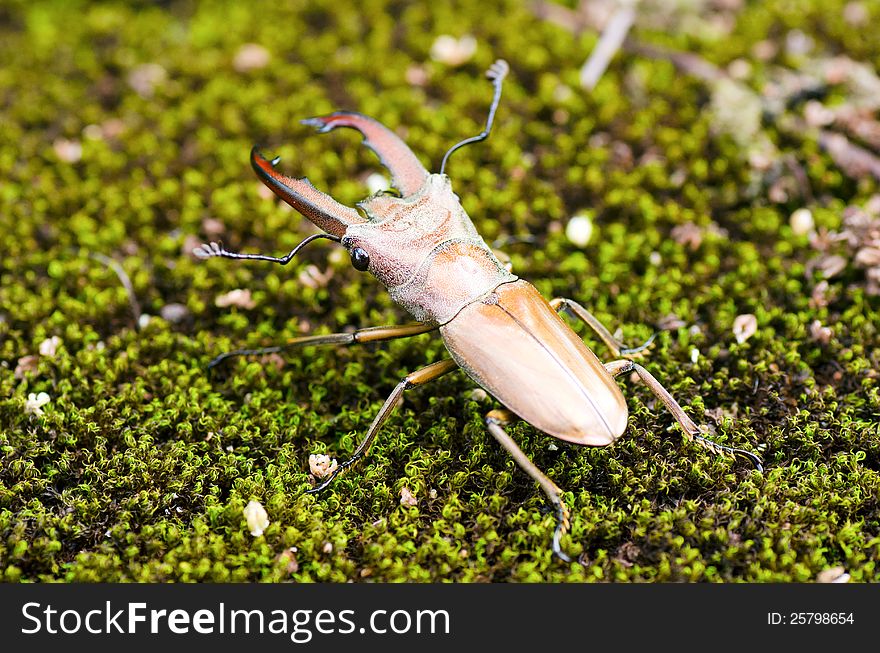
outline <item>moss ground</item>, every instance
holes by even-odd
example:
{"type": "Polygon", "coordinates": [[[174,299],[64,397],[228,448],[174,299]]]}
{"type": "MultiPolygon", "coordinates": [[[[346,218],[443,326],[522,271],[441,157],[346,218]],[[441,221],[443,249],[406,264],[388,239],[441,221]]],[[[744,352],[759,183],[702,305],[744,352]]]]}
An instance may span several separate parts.
{"type": "MultiPolygon", "coordinates": [[[[707,86],[663,61],[620,53],[592,94],[578,87],[578,70],[597,40],[592,32],[577,36],[512,1],[488,15],[482,3],[318,2],[287,10],[275,3],[4,3],[0,10],[0,438],[0,577],[8,581],[807,581],[831,567],[843,567],[854,582],[880,579],[879,303],[851,261],[821,289],[809,239],[788,226],[792,210],[811,207],[818,228],[840,229],[844,207],[865,204],[878,190],[876,180],[847,177],[811,139],[796,140],[766,124],[764,133],[802,168],[810,193],[769,198],[737,142],[713,129],[707,86]],[[435,336],[343,349],[310,348],[278,361],[241,360],[211,379],[205,364],[223,350],[269,344],[291,336],[407,321],[379,285],[318,243],[287,267],[193,259],[191,245],[218,237],[232,250],[284,253],[312,230],[305,219],[263,195],[246,159],[256,141],[282,155],[284,172],[306,176],[348,205],[367,195],[365,177],[382,169],[352,131],[317,136],[297,120],[341,108],[363,111],[394,127],[431,169],[451,143],[480,129],[491,92],[482,72],[499,56],[512,68],[492,138],[455,154],[448,168],[458,194],[486,240],[531,233],[538,243],[509,246],[515,271],[548,296],[574,297],[630,342],[641,342],[666,318],[668,326],[644,363],[722,443],[761,452],[766,472],[690,445],[643,385],[623,382],[631,413],[626,437],[603,450],[566,447],[523,423],[510,429],[528,455],[567,491],[573,526],[563,545],[582,562],[563,565],[549,551],[554,522],[541,493],[484,431],[482,416],[490,407],[461,372],[409,393],[363,464],[318,498],[307,494],[311,452],[346,458],[399,378],[445,352],[435,336]],[[458,68],[430,59],[430,46],[439,34],[474,34],[478,49],[458,68]],[[587,209],[596,227],[589,245],[577,248],[563,234],[569,216],[587,209]],[[252,498],[263,502],[271,522],[262,537],[249,534],[242,510],[252,498]],[[126,289],[95,253],[119,261],[148,320],[134,321],[126,289]],[[266,67],[235,66],[235,55],[247,43],[260,43],[272,56],[266,67]],[[741,344],[733,337],[733,319],[748,312],[757,317],[757,332],[741,344]],[[217,307],[216,298],[240,287],[252,290],[252,306],[217,307]],[[695,248],[672,232],[693,224],[702,236],[695,248]],[[27,412],[28,396],[47,393],[42,416],[27,412]],[[833,330],[826,343],[809,328],[816,320],[833,330]],[[60,339],[54,355],[39,346],[54,335],[60,339]],[[401,505],[402,488],[412,491],[416,505],[401,505]]],[[[697,54],[722,67],[742,57],[758,81],[771,64],[789,64],[783,51],[765,61],[752,55],[759,40],[781,41],[795,28],[813,39],[815,49],[880,67],[880,34],[844,21],[844,2],[769,0],[742,6],[723,37],[640,27],[639,38],[697,54]]],[[[871,26],[880,21],[877,6],[864,2],[871,26]]],[[[609,355],[594,337],[577,327],[603,358],[609,355]]]]}

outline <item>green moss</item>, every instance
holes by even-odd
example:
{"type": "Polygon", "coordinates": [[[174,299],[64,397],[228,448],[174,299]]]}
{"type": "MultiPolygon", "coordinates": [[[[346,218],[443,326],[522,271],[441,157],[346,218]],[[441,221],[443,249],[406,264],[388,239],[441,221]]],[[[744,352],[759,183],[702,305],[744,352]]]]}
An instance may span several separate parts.
{"type": "MultiPolygon", "coordinates": [[[[828,284],[827,303],[810,298],[820,277],[806,271],[813,253],[806,237],[793,234],[787,217],[806,200],[770,201],[733,138],[715,133],[707,85],[664,62],[620,53],[593,93],[579,91],[577,72],[596,37],[575,37],[511,0],[488,21],[481,3],[391,3],[375,0],[351,9],[330,1],[288,10],[279,3],[147,6],[10,2],[0,12],[0,225],[7,245],[0,260],[0,576],[4,581],[807,581],[829,566],[842,565],[856,582],[880,579],[880,383],[880,302],[865,293],[860,270],[850,265],[828,284]],[[539,467],[565,489],[573,524],[563,546],[584,564],[562,565],[549,551],[554,522],[540,491],[486,433],[481,419],[492,404],[477,400],[465,375],[453,374],[408,394],[364,461],[318,498],[306,494],[310,452],[347,458],[400,377],[445,353],[434,335],[348,349],[307,348],[279,364],[245,359],[210,377],[205,364],[222,350],[273,343],[303,332],[322,333],[407,320],[379,285],[318,244],[286,268],[195,261],[185,248],[218,237],[232,249],[285,252],[313,230],[304,218],[264,197],[246,159],[255,141],[284,156],[284,167],[351,205],[366,195],[365,176],[379,165],[351,132],[317,136],[297,120],[339,108],[364,111],[400,131],[423,161],[435,168],[449,144],[480,129],[490,94],[482,72],[499,56],[513,67],[491,139],[457,154],[449,168],[457,192],[486,239],[532,233],[539,244],[510,246],[515,271],[547,295],[573,297],[629,342],[640,342],[673,313],[686,325],[662,332],[645,363],[698,421],[712,425],[722,443],[762,452],[765,474],[686,443],[670,417],[643,385],[625,387],[631,413],[627,435],[604,450],[568,447],[522,423],[510,431],[539,467]],[[430,60],[430,45],[441,34],[474,34],[480,44],[473,59],[457,69],[430,60]],[[586,208],[596,223],[591,245],[579,251],[563,236],[567,217],[586,208]],[[120,279],[89,253],[110,255],[122,265],[150,322],[137,326],[120,279]],[[232,63],[239,47],[258,42],[272,54],[268,67],[238,73],[232,63]],[[261,537],[250,535],[242,509],[253,498],[265,505],[271,524],[261,537]],[[34,371],[15,374],[18,363],[53,335],[62,339],[54,356],[37,356],[34,371]],[[236,288],[252,289],[253,308],[217,308],[214,298],[236,288]],[[743,312],[757,316],[758,331],[741,345],[733,338],[732,321],[743,312]],[[671,230],[690,222],[703,234],[696,249],[676,241],[671,230]],[[162,66],[153,88],[134,92],[131,75],[150,75],[147,63],[162,66]],[[309,264],[334,273],[326,287],[299,279],[309,264]],[[25,413],[29,393],[50,394],[43,417],[25,413]],[[55,151],[62,138],[81,144],[81,159],[69,161],[55,151]],[[157,317],[172,302],[187,308],[180,322],[157,317]],[[826,344],[810,336],[815,319],[834,330],[826,344]],[[405,81],[413,64],[429,75],[423,88],[405,81]],[[416,506],[401,506],[403,487],[415,493],[416,506]]],[[[642,28],[639,38],[698,53],[719,66],[751,55],[755,42],[795,27],[815,36],[819,48],[880,66],[880,37],[842,22],[841,1],[805,2],[797,13],[783,0],[744,6],[727,38],[642,28]]],[[[850,179],[813,143],[776,133],[771,123],[762,132],[799,162],[812,190],[816,226],[837,230],[844,207],[866,202],[878,185],[850,179]]],[[[756,81],[768,72],[754,59],[756,81]]]]}

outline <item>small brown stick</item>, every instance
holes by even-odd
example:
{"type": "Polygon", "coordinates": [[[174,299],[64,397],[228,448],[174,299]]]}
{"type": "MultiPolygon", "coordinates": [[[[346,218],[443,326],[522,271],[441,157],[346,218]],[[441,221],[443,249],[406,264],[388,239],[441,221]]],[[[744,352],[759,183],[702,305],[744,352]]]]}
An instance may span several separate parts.
{"type": "MultiPolygon", "coordinates": [[[[786,120],[778,120],[776,124],[780,130],[796,137],[801,137],[805,134],[813,133],[820,146],[848,176],[858,179],[870,174],[880,181],[880,158],[870,151],[850,141],[845,135],[827,130],[810,130],[804,121],[791,117],[786,120]]],[[[690,53],[680,52],[652,45],[643,44],[628,40],[625,44],[627,51],[651,58],[670,60],[680,70],[708,82],[715,82],[729,76],[726,72],[698,56],[690,53]]]]}
{"type": "Polygon", "coordinates": [[[89,252],[89,256],[110,268],[116,275],[125,289],[134,319],[135,328],[139,328],[139,322],[142,312],[134,290],[133,285],[129,277],[120,264],[115,260],[101,253],[89,252]]]}
{"type": "Polygon", "coordinates": [[[855,104],[851,104],[832,109],[822,106],[821,110],[827,113],[829,123],[845,133],[875,150],[880,150],[880,121],[873,118],[873,113],[879,108],[862,106],[855,104]]]}
{"type": "Polygon", "coordinates": [[[729,77],[725,71],[699,56],[695,54],[673,50],[665,47],[638,42],[628,38],[623,47],[628,52],[653,59],[667,60],[674,64],[680,70],[708,82],[714,82],[729,77]]]}
{"type": "Polygon", "coordinates": [[[623,44],[636,17],[636,5],[639,0],[621,0],[621,4],[611,17],[602,32],[598,42],[591,54],[580,69],[580,82],[583,87],[590,90],[594,88],[612,60],[623,44]]]}
{"type": "Polygon", "coordinates": [[[783,161],[792,173],[798,185],[798,187],[805,198],[808,204],[813,204],[815,199],[810,187],[809,180],[805,171],[795,156],[789,154],[784,157],[783,161]]]}
{"type": "Polygon", "coordinates": [[[880,181],[880,159],[869,151],[853,143],[845,135],[825,130],[818,130],[817,140],[819,144],[846,174],[853,178],[858,179],[870,174],[880,181]]]}
{"type": "Polygon", "coordinates": [[[580,2],[577,9],[570,9],[549,0],[535,0],[530,7],[535,16],[568,30],[577,36],[589,29],[598,30],[601,26],[596,18],[590,11],[590,3],[580,2]]]}

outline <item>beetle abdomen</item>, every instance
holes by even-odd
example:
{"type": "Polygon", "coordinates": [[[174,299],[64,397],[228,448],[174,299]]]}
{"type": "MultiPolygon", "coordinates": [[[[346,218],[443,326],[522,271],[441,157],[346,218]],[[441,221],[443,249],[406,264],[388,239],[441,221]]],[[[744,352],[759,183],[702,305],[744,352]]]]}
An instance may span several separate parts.
{"type": "Polygon", "coordinates": [[[582,445],[605,446],[625,431],[628,413],[625,400],[615,381],[595,355],[559,316],[533,286],[525,280],[500,285],[485,299],[468,305],[439,330],[453,358],[467,374],[513,412],[542,431],[561,439],[582,445]]]}

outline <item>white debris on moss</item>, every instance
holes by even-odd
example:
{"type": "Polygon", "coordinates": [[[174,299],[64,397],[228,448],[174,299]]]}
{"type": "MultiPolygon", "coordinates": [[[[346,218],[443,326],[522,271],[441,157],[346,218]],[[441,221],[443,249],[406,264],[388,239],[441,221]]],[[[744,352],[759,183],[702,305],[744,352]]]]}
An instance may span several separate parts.
{"type": "Polygon", "coordinates": [[[833,336],[833,330],[829,327],[822,325],[821,321],[817,319],[812,322],[809,328],[810,338],[814,341],[824,344],[828,344],[833,336]]]}
{"type": "Polygon", "coordinates": [[[302,270],[298,276],[298,281],[305,286],[314,289],[323,288],[327,286],[334,276],[334,272],[332,268],[327,268],[327,270],[322,272],[316,265],[309,264],[302,270]]]}
{"type": "Polygon", "coordinates": [[[823,570],[817,575],[816,580],[817,583],[847,583],[850,579],[850,574],[846,573],[844,567],[840,566],[834,566],[823,570]]]}
{"type": "Polygon", "coordinates": [[[52,358],[56,355],[58,347],[59,347],[62,341],[58,336],[53,336],[41,342],[38,349],[41,356],[52,358]]]}
{"type": "Polygon", "coordinates": [[[269,51],[261,45],[253,43],[247,43],[240,47],[234,56],[233,65],[234,69],[239,72],[246,72],[263,68],[267,66],[271,59],[271,55],[269,51]]]}
{"type": "Polygon", "coordinates": [[[755,334],[757,330],[757,319],[755,315],[751,314],[743,314],[736,317],[733,324],[733,332],[736,339],[739,344],[743,343],[755,334]]]}
{"type": "Polygon", "coordinates": [[[418,501],[413,493],[408,487],[404,486],[401,490],[400,495],[400,505],[406,507],[412,507],[418,505],[418,501]]]}
{"type": "Polygon", "coordinates": [[[327,454],[311,454],[309,457],[309,466],[311,474],[320,480],[335,472],[338,466],[337,459],[331,459],[327,454]]]}
{"type": "Polygon", "coordinates": [[[153,97],[157,87],[161,86],[166,80],[168,76],[166,69],[157,63],[148,63],[137,66],[130,71],[127,80],[130,87],[139,95],[143,98],[148,99],[153,97]]]}
{"type": "Polygon", "coordinates": [[[22,380],[26,375],[33,374],[38,371],[39,357],[35,355],[27,355],[18,359],[17,364],[14,370],[14,378],[17,380],[22,380]]]}
{"type": "Polygon", "coordinates": [[[253,500],[248,503],[243,512],[246,520],[248,528],[252,536],[257,537],[261,536],[270,523],[267,512],[259,501],[253,500]]]}
{"type": "Polygon", "coordinates": [[[215,302],[215,306],[223,308],[231,306],[248,309],[253,309],[257,303],[253,300],[251,291],[248,289],[235,289],[216,297],[215,302]]]}
{"type": "Polygon", "coordinates": [[[75,163],[81,161],[83,151],[82,144],[77,140],[58,138],[53,143],[53,149],[57,157],[62,161],[66,163],[75,163]]]}
{"type": "Polygon", "coordinates": [[[430,49],[430,55],[433,60],[451,66],[459,66],[465,63],[472,58],[476,51],[477,45],[476,39],[470,35],[465,35],[459,38],[456,38],[450,35],[441,35],[436,38],[430,49]]]}
{"type": "Polygon", "coordinates": [[[565,229],[566,236],[571,243],[579,247],[585,247],[590,241],[593,231],[593,222],[591,216],[586,213],[580,213],[573,216],[568,222],[565,229]]]}
{"type": "Polygon", "coordinates": [[[808,208],[799,208],[792,213],[790,217],[790,225],[794,234],[799,236],[808,234],[814,230],[814,221],[812,213],[808,208]]]}
{"type": "Polygon", "coordinates": [[[40,392],[39,394],[33,393],[29,394],[25,404],[25,413],[40,416],[44,414],[42,407],[51,401],[50,396],[44,392],[40,392]]]}

